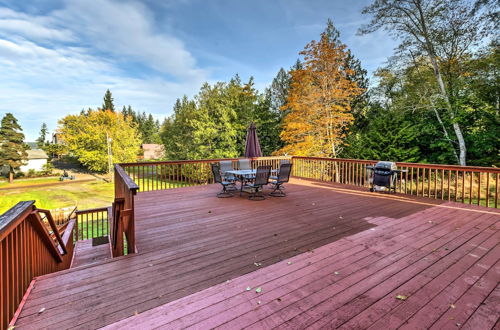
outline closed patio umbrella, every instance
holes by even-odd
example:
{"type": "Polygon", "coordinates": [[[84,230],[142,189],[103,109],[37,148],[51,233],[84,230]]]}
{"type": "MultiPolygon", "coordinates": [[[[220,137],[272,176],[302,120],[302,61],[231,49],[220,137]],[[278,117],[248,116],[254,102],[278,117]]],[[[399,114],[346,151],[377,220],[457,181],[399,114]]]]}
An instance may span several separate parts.
{"type": "Polygon", "coordinates": [[[245,154],[244,156],[248,158],[257,157],[262,157],[262,153],[259,141],[256,130],[256,125],[252,122],[249,127],[247,131],[245,154]]]}

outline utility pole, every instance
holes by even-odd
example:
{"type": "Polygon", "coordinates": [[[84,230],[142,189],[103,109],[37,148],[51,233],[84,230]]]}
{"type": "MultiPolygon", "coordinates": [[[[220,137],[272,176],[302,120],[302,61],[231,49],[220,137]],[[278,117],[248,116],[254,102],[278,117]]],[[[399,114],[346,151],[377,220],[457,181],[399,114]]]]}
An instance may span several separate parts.
{"type": "Polygon", "coordinates": [[[108,132],[106,132],[107,149],[108,157],[108,172],[111,178],[111,181],[114,182],[113,159],[112,161],[112,150],[111,146],[112,140],[109,136],[108,132]]]}

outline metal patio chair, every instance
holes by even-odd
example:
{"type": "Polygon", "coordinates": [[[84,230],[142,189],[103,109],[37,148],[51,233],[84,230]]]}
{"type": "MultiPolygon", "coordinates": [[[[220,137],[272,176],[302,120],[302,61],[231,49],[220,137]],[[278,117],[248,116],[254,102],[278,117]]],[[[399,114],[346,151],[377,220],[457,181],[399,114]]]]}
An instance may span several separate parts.
{"type": "Polygon", "coordinates": [[[234,182],[227,181],[222,178],[219,165],[217,164],[211,164],[211,167],[214,178],[215,183],[217,183],[221,184],[223,188],[222,191],[217,194],[218,199],[219,198],[223,198],[232,197],[234,196],[232,192],[228,190],[228,186],[231,190],[235,190],[234,182]],[[230,188],[234,186],[234,189],[230,188]]]}
{"type": "MultiPolygon", "coordinates": [[[[250,159],[244,158],[246,159],[239,159],[238,162],[238,166],[239,170],[252,170],[251,159],[250,159]]],[[[248,181],[253,181],[255,178],[255,176],[251,174],[238,178],[237,179],[237,180],[241,180],[243,184],[248,181]]]]}
{"type": "MultiPolygon", "coordinates": [[[[280,166],[284,164],[291,164],[291,160],[289,159],[281,159],[279,162],[280,166]]],[[[278,180],[278,175],[271,175],[270,178],[270,180],[278,180]]]]}
{"type": "MultiPolygon", "coordinates": [[[[220,170],[222,177],[223,181],[226,181],[235,183],[236,180],[237,182],[237,178],[232,174],[226,172],[234,170],[233,166],[233,162],[230,160],[226,160],[228,161],[221,161],[219,162],[220,166],[220,170]]],[[[231,190],[236,190],[236,186],[234,185],[233,186],[229,186],[227,187],[231,190]]]]}
{"type": "Polygon", "coordinates": [[[271,181],[270,183],[273,187],[274,188],[270,195],[276,197],[285,197],[286,195],[283,184],[289,182],[289,178],[291,173],[292,166],[293,165],[289,163],[285,163],[280,165],[280,167],[278,175],[275,180],[276,181],[271,181]]]}
{"type": "Polygon", "coordinates": [[[263,192],[263,187],[269,183],[269,177],[271,172],[271,168],[270,164],[265,166],[259,166],[257,169],[254,181],[250,183],[250,182],[244,185],[243,189],[247,188],[251,191],[249,198],[251,200],[261,200],[265,199],[263,192]],[[260,190],[260,194],[258,194],[259,192],[260,190]]]}

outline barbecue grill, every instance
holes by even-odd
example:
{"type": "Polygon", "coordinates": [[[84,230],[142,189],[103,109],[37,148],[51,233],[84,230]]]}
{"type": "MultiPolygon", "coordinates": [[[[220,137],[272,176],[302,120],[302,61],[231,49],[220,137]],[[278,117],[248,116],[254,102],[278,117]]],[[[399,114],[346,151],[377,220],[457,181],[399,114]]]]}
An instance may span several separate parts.
{"type": "Polygon", "coordinates": [[[373,166],[367,166],[367,169],[371,170],[372,175],[369,181],[371,185],[370,191],[391,191],[396,192],[396,181],[399,173],[407,171],[402,170],[398,170],[396,165],[394,162],[384,161],[380,161],[373,166]]]}

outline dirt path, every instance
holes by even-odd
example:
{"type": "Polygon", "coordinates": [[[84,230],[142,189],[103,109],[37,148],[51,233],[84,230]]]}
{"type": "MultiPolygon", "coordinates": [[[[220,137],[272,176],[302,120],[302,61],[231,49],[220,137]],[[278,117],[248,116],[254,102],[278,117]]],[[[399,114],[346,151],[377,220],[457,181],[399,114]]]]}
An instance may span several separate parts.
{"type": "Polygon", "coordinates": [[[93,178],[88,178],[90,179],[86,179],[74,180],[57,182],[40,184],[24,185],[20,185],[12,187],[0,187],[0,191],[3,190],[12,190],[16,189],[35,188],[42,187],[55,186],[62,185],[79,183],[86,182],[96,181],[99,179],[93,178]]]}

